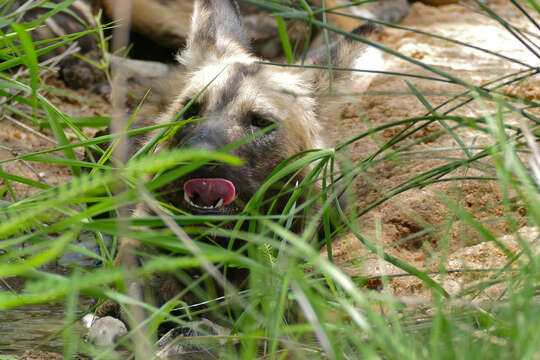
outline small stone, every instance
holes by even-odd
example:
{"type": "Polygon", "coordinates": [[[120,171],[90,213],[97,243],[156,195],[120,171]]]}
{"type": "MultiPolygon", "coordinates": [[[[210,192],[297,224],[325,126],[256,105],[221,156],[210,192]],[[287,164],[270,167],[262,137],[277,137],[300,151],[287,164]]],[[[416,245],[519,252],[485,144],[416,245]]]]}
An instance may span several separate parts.
{"type": "Polygon", "coordinates": [[[115,318],[108,316],[94,320],[89,329],[88,336],[88,341],[98,346],[108,346],[113,345],[117,342],[119,338],[127,334],[127,328],[123,322],[115,318]]]}

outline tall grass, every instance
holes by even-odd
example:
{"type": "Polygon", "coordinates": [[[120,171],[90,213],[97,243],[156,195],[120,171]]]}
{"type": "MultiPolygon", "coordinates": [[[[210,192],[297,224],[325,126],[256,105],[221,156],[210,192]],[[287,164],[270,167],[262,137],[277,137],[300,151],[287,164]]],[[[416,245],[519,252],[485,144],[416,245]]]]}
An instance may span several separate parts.
{"type": "MultiPolygon", "coordinates": [[[[523,69],[483,84],[474,84],[403,54],[334,27],[314,16],[321,11],[311,8],[303,0],[298,7],[273,1],[247,1],[275,12],[280,28],[290,21],[308,21],[312,25],[375,46],[431,72],[434,78],[461,86],[462,92],[439,106],[433,106],[411,82],[408,89],[425,107],[426,115],[375,126],[363,133],[353,134],[335,149],[312,150],[287,161],[274,170],[266,183],[238,216],[192,216],[161,202],[155,191],[165,184],[213,160],[240,165],[240,160],[223,152],[211,153],[199,150],[172,150],[154,155],[149,147],[125,164],[108,162],[117,139],[161,128],[160,137],[168,136],[177,124],[158,125],[89,139],[84,135],[80,119],[60,110],[47,99],[52,90],[41,78],[53,63],[40,63],[40,56],[67,44],[86,33],[37,42],[28,35],[57,11],[65,10],[72,0],[66,1],[30,24],[21,22],[19,14],[9,12],[11,1],[0,2],[0,106],[4,119],[15,118],[37,133],[47,126],[57,146],[0,160],[0,279],[24,278],[27,282],[21,291],[7,290],[0,291],[0,311],[21,310],[33,304],[65,303],[65,326],[51,337],[63,339],[63,349],[55,349],[69,359],[80,353],[96,359],[124,358],[126,353],[110,348],[98,348],[86,342],[74,329],[86,310],[79,302],[84,295],[103,300],[110,299],[126,307],[135,304],[144,308],[148,315],[142,327],[150,345],[154,343],[159,324],[168,321],[186,327],[204,316],[231,330],[230,334],[207,334],[187,342],[202,343],[220,358],[264,359],[307,358],[355,359],[364,358],[408,359],[503,358],[537,359],[540,353],[537,243],[517,235],[521,250],[512,253],[485,224],[489,220],[505,221],[513,233],[524,223],[512,209],[524,207],[527,226],[540,226],[540,201],[537,184],[524,160],[529,157],[538,164],[536,141],[538,131],[537,102],[510,93],[511,86],[538,75],[537,64],[523,64],[523,69]],[[485,175],[473,179],[499,183],[503,193],[501,201],[505,211],[502,219],[478,219],[447,194],[437,195],[450,211],[449,223],[460,221],[476,231],[482,239],[503,248],[509,257],[504,266],[479,272],[479,281],[453,295],[443,287],[447,272],[442,261],[437,275],[398,259],[360,228],[357,219],[411,189],[428,189],[441,181],[460,183],[474,178],[457,174],[456,169],[481,168],[485,175]],[[431,291],[431,300],[419,307],[411,307],[398,296],[365,288],[365,278],[350,276],[332,262],[331,246],[322,257],[320,248],[334,237],[332,224],[338,216],[341,233],[351,234],[372,253],[400,269],[400,276],[416,277],[431,291]],[[433,149],[420,154],[412,146],[443,134],[451,134],[461,151],[461,157],[448,156],[444,164],[406,179],[364,208],[353,207],[346,212],[337,205],[334,179],[339,179],[354,203],[353,182],[382,161],[399,159],[406,168],[409,155],[436,156],[445,149],[433,149]],[[187,289],[159,308],[127,297],[128,279],[148,278],[157,273],[172,273],[184,282],[187,289]],[[18,161],[22,164],[36,162],[69,166],[73,175],[72,181],[53,187],[37,179],[5,173],[1,165],[18,161]],[[354,143],[395,128],[397,134],[364,160],[347,164],[335,173],[334,159],[351,148],[354,143]],[[135,270],[112,266],[119,237],[126,236],[165,252],[141,254],[143,264],[135,270]],[[263,194],[275,183],[290,183],[283,190],[290,198],[282,215],[261,212],[273,205],[263,194]],[[69,265],[66,273],[47,272],[47,265],[73,252],[102,264],[98,267],[85,267],[76,262],[69,265]],[[134,219],[121,215],[102,219],[96,217],[141,202],[147,202],[157,215],[134,219]],[[469,128],[490,135],[491,145],[468,146],[461,140],[458,129],[469,128]],[[506,290],[494,301],[478,305],[474,300],[495,284],[504,284],[506,290]],[[251,274],[244,284],[229,283],[225,274],[244,268],[251,274]],[[13,189],[15,182],[39,189],[39,194],[21,199],[13,189]],[[479,117],[459,116],[456,110],[473,103],[484,112],[479,117]],[[98,155],[94,163],[80,159],[73,149],[84,149],[98,155]],[[414,136],[433,122],[441,125],[441,130],[424,137],[414,136]],[[198,304],[187,305],[182,298],[188,291],[197,295],[198,304]],[[94,250],[78,245],[81,237],[91,238],[94,250]],[[295,174],[309,168],[302,182],[294,185],[295,174]],[[303,218],[303,231],[295,233],[293,224],[303,218]],[[324,192],[313,191],[312,185],[321,179],[324,192]],[[205,270],[195,280],[190,274],[201,267],[205,270]],[[228,240],[225,247],[215,245],[219,238],[228,240]],[[113,144],[105,151],[98,144],[113,144]],[[318,229],[322,223],[323,244],[318,229]]],[[[538,50],[536,36],[512,27],[480,1],[476,6],[500,23],[535,54],[538,50]]],[[[438,237],[438,251],[443,252],[448,238],[432,225],[414,235],[438,237]]],[[[289,63],[294,53],[285,32],[281,31],[289,63]]],[[[136,327],[119,343],[130,350],[136,327]]],[[[9,342],[10,334],[0,333],[0,343],[9,342]]],[[[390,277],[380,277],[383,287],[390,277]]],[[[91,32],[100,39],[100,30],[91,32]]],[[[518,12],[525,5],[515,4],[518,12]]]]}

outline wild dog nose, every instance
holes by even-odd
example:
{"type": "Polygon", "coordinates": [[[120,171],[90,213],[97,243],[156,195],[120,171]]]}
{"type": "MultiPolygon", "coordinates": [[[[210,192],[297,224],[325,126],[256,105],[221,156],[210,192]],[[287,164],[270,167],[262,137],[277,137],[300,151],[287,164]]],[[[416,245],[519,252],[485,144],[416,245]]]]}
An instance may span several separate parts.
{"type": "Polygon", "coordinates": [[[201,150],[216,151],[225,146],[227,142],[223,135],[215,133],[215,132],[204,129],[195,133],[188,134],[184,138],[179,139],[178,144],[183,147],[187,147],[201,150]]]}
{"type": "Polygon", "coordinates": [[[228,122],[221,117],[213,116],[209,116],[209,118],[196,123],[187,125],[185,128],[181,128],[179,132],[175,136],[174,143],[178,146],[210,151],[215,151],[219,150],[228,144],[231,140],[227,134],[228,132],[228,122]]]}
{"type": "Polygon", "coordinates": [[[216,146],[216,144],[205,141],[199,141],[196,139],[191,139],[182,144],[182,146],[195,149],[202,150],[206,150],[212,152],[219,150],[218,146],[216,146]]]}

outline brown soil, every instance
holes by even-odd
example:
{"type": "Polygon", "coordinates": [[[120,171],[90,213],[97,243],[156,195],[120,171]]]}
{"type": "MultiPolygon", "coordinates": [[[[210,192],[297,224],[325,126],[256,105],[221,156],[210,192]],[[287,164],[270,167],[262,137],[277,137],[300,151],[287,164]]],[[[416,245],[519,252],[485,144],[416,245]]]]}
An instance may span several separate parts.
{"type": "Polygon", "coordinates": [[[62,360],[63,358],[61,354],[43,351],[27,351],[19,358],[22,360],[62,360]]]}
{"type": "MultiPolygon", "coordinates": [[[[380,205],[359,219],[362,235],[374,243],[381,244],[388,253],[421,269],[436,271],[442,267],[448,270],[500,268],[509,260],[504,252],[461,221],[451,221],[453,214],[443,201],[456,202],[476,219],[489,219],[504,216],[504,209],[500,204],[502,196],[499,183],[487,181],[454,181],[439,183],[407,191],[380,205]],[[434,227],[423,236],[405,241],[409,235],[434,227]]],[[[345,109],[342,118],[331,123],[331,133],[337,144],[352,134],[360,134],[368,129],[401,119],[424,115],[426,110],[423,104],[412,94],[405,81],[409,82],[421,92],[432,106],[440,104],[452,94],[463,92],[463,87],[442,82],[378,74],[373,80],[366,94],[345,109]]],[[[436,7],[415,3],[402,25],[456,39],[536,65],[538,61],[506,31],[492,20],[461,5],[455,4],[436,7]]],[[[384,29],[380,40],[384,45],[472,83],[479,84],[520,68],[520,66],[485,53],[423,35],[396,29],[384,29]]],[[[448,157],[463,158],[463,152],[457,143],[447,134],[414,145],[409,151],[433,151],[422,154],[403,156],[382,162],[366,171],[356,182],[356,205],[361,210],[381,197],[382,193],[423,172],[448,162],[448,157]],[[447,149],[441,152],[433,152],[437,149],[447,149]]],[[[350,234],[335,241],[333,248],[334,260],[352,275],[370,277],[403,273],[403,271],[370,254],[354,235],[350,234]]],[[[53,142],[30,132],[3,116],[0,120],[0,160],[51,147],[53,142]]],[[[52,185],[70,181],[70,172],[66,167],[39,163],[27,163],[19,161],[2,165],[2,171],[36,180],[41,179],[52,185]]],[[[111,114],[109,105],[99,97],[85,91],[80,91],[81,101],[62,96],[51,96],[53,103],[62,110],[78,116],[111,114]]],[[[357,142],[348,148],[348,157],[355,163],[371,154],[400,131],[402,128],[392,128],[357,142]]],[[[429,299],[429,293],[420,281],[412,277],[396,277],[388,280],[387,289],[396,295],[415,296],[421,301],[429,299]]],[[[490,4],[498,13],[520,28],[533,31],[532,26],[505,0],[490,4]]],[[[444,286],[448,292],[455,294],[478,279],[479,273],[456,273],[445,276],[444,286]]],[[[519,247],[515,237],[505,235],[513,232],[505,221],[492,221],[483,225],[499,237],[509,250],[515,253],[519,247]]],[[[399,59],[387,56],[387,70],[438,77],[426,70],[399,59]]],[[[457,132],[466,145],[488,145],[494,141],[487,134],[459,128],[457,132]]],[[[536,100],[540,99],[539,79],[532,79],[512,89],[514,93],[536,100]]],[[[441,123],[432,123],[407,141],[414,141],[443,129],[441,123]]],[[[484,172],[473,167],[463,167],[446,176],[485,176],[484,172]]],[[[39,190],[13,182],[14,192],[21,198],[36,194],[39,190]]],[[[476,106],[465,106],[456,113],[474,116],[482,114],[476,106]]],[[[527,239],[536,239],[536,229],[523,228],[520,233],[527,239]]],[[[367,284],[377,289],[382,283],[376,279],[367,284]]],[[[54,138],[48,129],[40,132],[49,138],[54,138]]],[[[62,86],[57,80],[49,79],[55,86],[62,86]]],[[[524,210],[518,208],[516,213],[524,216],[524,210]]],[[[3,198],[11,200],[7,193],[3,198]]]]}
{"type": "MultiPolygon", "coordinates": [[[[19,124],[24,123],[19,117],[10,115],[6,112],[0,116],[0,160],[8,159],[17,156],[58,146],[50,129],[42,129],[38,132],[33,132],[19,124]]],[[[71,172],[67,167],[59,165],[22,161],[4,163],[1,168],[4,172],[44,183],[53,186],[71,181],[71,172]]],[[[79,90],[76,98],[68,96],[48,94],[47,97],[52,104],[62,111],[77,116],[94,116],[110,114],[111,110],[109,104],[101,97],[85,90],[79,90]]],[[[41,190],[14,181],[10,183],[17,198],[24,198],[40,192],[41,190]]],[[[54,74],[45,79],[48,85],[67,92],[72,92],[72,90],[66,89],[64,85],[54,74]]],[[[95,133],[95,129],[85,129],[84,134],[90,138],[95,133]]],[[[75,134],[67,130],[68,139],[76,140],[75,134]]],[[[80,149],[75,149],[77,154],[81,159],[83,155],[80,149]]],[[[32,114],[32,109],[20,109],[28,114],[32,114]]],[[[4,200],[12,200],[10,194],[5,194],[4,200]]],[[[0,189],[4,184],[0,179],[0,189]]],[[[50,156],[63,156],[54,153],[50,156]]],[[[26,123],[30,128],[31,124],[26,123]]]]}

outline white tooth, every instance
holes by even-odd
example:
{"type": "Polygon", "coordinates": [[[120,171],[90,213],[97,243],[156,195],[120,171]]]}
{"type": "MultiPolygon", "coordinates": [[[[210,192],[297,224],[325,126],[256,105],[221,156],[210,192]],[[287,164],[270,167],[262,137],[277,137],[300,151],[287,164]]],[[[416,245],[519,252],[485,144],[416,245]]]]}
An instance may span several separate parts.
{"type": "Polygon", "coordinates": [[[190,205],[197,208],[206,209],[214,209],[222,207],[224,202],[222,197],[219,199],[215,206],[210,206],[198,205],[192,202],[190,198],[187,193],[184,193],[184,200],[190,205]]]}
{"type": "Polygon", "coordinates": [[[194,207],[198,207],[197,205],[193,203],[187,194],[188,193],[184,193],[184,198],[186,202],[190,205],[194,207]]]}

